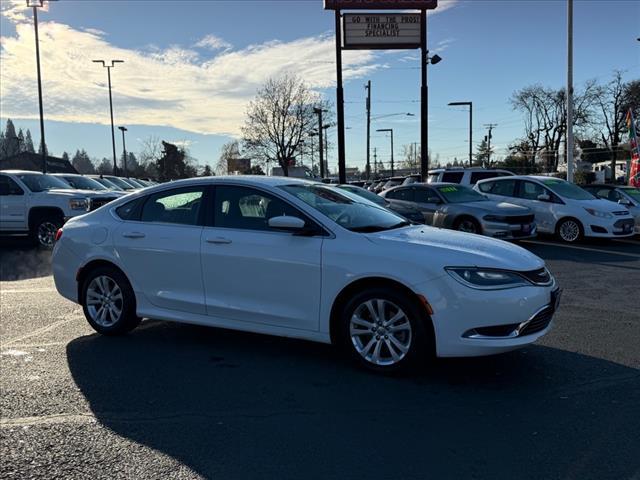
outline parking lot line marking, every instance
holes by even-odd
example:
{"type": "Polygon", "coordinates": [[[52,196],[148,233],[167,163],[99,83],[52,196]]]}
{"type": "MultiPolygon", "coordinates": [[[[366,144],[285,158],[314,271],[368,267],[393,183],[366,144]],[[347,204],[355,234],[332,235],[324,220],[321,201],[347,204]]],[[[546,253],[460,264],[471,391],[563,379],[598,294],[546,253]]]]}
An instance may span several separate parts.
{"type": "Polygon", "coordinates": [[[555,243],[549,243],[537,241],[530,240],[526,240],[522,243],[527,243],[544,246],[549,246],[566,248],[593,252],[600,253],[636,258],[640,259],[640,254],[618,252],[616,251],[605,250],[586,247],[573,245],[567,245],[555,243]]]}
{"type": "Polygon", "coordinates": [[[25,289],[5,289],[1,287],[0,288],[0,294],[11,293],[51,293],[56,292],[56,288],[47,288],[25,289]]]}
{"type": "Polygon", "coordinates": [[[5,343],[0,344],[0,348],[5,348],[13,345],[24,340],[47,332],[67,323],[71,322],[75,319],[65,319],[53,323],[29,333],[16,338],[12,339],[5,343]]]}
{"type": "Polygon", "coordinates": [[[30,417],[8,418],[0,419],[0,428],[16,428],[39,425],[51,425],[67,423],[97,423],[96,417],[90,413],[84,414],[58,414],[30,417]]]}

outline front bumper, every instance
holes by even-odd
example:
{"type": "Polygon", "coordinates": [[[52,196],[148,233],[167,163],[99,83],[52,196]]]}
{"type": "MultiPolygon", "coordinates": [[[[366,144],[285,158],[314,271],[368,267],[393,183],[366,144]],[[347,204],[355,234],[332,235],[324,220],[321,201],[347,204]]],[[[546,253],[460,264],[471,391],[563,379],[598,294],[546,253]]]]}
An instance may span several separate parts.
{"type": "Polygon", "coordinates": [[[557,286],[554,280],[550,286],[530,286],[501,290],[476,290],[462,285],[448,275],[414,286],[415,291],[425,297],[433,309],[432,319],[435,335],[437,357],[462,357],[483,356],[507,352],[532,343],[547,333],[553,326],[552,316],[555,311],[557,286]],[[473,335],[479,331],[485,333],[493,327],[497,328],[504,327],[505,335],[473,335]],[[549,318],[540,318],[540,314],[544,312],[553,305],[553,312],[549,318]],[[514,325],[522,330],[518,335],[511,335],[508,327],[514,325]],[[527,331],[524,327],[539,319],[542,323],[527,331]]]}
{"type": "Polygon", "coordinates": [[[629,216],[624,218],[604,219],[601,220],[594,217],[590,218],[585,230],[585,236],[603,238],[621,238],[633,236],[637,227],[633,217],[629,216]]]}
{"type": "Polygon", "coordinates": [[[507,240],[515,240],[533,238],[537,236],[537,226],[535,222],[520,224],[513,224],[493,222],[482,220],[481,223],[483,234],[495,238],[507,240]]]}

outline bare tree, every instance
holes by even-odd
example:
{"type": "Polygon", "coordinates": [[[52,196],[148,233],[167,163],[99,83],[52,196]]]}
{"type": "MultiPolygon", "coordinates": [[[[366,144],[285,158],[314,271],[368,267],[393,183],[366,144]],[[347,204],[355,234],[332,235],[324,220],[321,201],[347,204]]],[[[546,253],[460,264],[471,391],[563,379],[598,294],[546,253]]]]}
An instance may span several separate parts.
{"type": "Polygon", "coordinates": [[[310,90],[304,82],[294,75],[287,74],[279,78],[270,79],[258,92],[255,99],[249,104],[246,121],[242,129],[243,143],[247,153],[256,160],[266,162],[276,162],[282,168],[284,175],[288,177],[288,170],[302,150],[304,145],[303,141],[317,126],[317,119],[313,108],[322,105],[319,96],[310,90]]]}
{"type": "Polygon", "coordinates": [[[220,156],[215,168],[215,175],[226,175],[229,173],[228,170],[229,161],[241,158],[240,147],[240,143],[236,140],[227,143],[222,146],[220,156]]]}

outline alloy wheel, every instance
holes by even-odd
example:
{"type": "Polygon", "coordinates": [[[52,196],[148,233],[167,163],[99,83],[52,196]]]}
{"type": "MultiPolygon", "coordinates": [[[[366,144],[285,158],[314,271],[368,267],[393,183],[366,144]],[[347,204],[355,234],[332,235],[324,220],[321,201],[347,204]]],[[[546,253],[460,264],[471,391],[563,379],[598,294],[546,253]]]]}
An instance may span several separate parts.
{"type": "Polygon", "coordinates": [[[105,275],[101,275],[94,278],[87,287],[86,296],[86,303],[88,312],[94,322],[102,327],[111,327],[117,323],[122,315],[123,307],[123,297],[121,289],[113,279],[105,275]]]}
{"type": "Polygon", "coordinates": [[[390,366],[402,361],[410,349],[412,338],[412,330],[410,321],[404,311],[392,302],[382,299],[371,299],[357,306],[350,320],[350,335],[353,346],[363,359],[372,364],[379,366],[390,366]]]}
{"type": "Polygon", "coordinates": [[[477,233],[477,228],[474,222],[466,219],[461,221],[458,227],[458,230],[463,232],[470,233],[477,233]]]}
{"type": "Polygon", "coordinates": [[[44,247],[51,248],[53,245],[55,240],[55,236],[58,229],[58,226],[52,222],[48,221],[44,221],[38,225],[37,230],[37,238],[39,243],[44,247]]]}
{"type": "Polygon", "coordinates": [[[574,242],[579,238],[580,234],[580,226],[574,220],[568,220],[563,222],[559,229],[559,234],[562,240],[566,242],[574,242]]]}

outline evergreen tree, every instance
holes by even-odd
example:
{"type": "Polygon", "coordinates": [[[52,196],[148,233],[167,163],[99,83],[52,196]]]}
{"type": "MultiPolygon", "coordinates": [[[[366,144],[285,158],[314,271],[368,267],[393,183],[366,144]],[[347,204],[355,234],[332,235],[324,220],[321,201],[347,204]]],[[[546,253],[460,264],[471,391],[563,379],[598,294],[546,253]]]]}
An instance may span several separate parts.
{"type": "Polygon", "coordinates": [[[4,146],[5,156],[10,157],[19,153],[18,138],[16,132],[15,127],[11,119],[8,119],[6,125],[4,136],[4,146]]]}
{"type": "Polygon", "coordinates": [[[0,130],[0,159],[4,158],[7,156],[5,146],[6,148],[4,132],[1,132],[0,130]]]}
{"type": "Polygon", "coordinates": [[[491,155],[491,151],[489,148],[486,136],[481,142],[477,149],[477,152],[475,156],[477,162],[479,166],[490,166],[487,165],[491,155]]]}
{"type": "Polygon", "coordinates": [[[31,133],[29,129],[27,129],[24,143],[25,149],[26,152],[31,153],[35,153],[35,149],[32,138],[31,133]]]}
{"type": "Polygon", "coordinates": [[[103,158],[96,169],[96,173],[100,174],[109,175],[113,173],[113,166],[112,161],[106,158],[103,158]]]}
{"type": "Polygon", "coordinates": [[[22,129],[19,129],[18,135],[17,136],[17,140],[19,153],[26,152],[25,139],[22,129]]]}
{"type": "Polygon", "coordinates": [[[91,174],[95,173],[95,168],[91,160],[86,151],[83,149],[77,151],[73,158],[71,162],[73,166],[79,173],[84,174],[91,174]]]}
{"type": "Polygon", "coordinates": [[[208,164],[204,166],[201,177],[202,176],[205,177],[213,176],[214,174],[211,167],[208,164]]]}
{"type": "Polygon", "coordinates": [[[70,161],[70,159],[69,154],[65,151],[64,153],[63,151],[62,158],[63,160],[70,161]]]}
{"type": "MultiPolygon", "coordinates": [[[[43,154],[43,144],[41,139],[38,150],[38,154],[41,155],[43,154]]],[[[44,151],[45,151],[47,156],[51,155],[50,154],[48,151],[48,149],[45,144],[44,147],[44,151]]]]}

